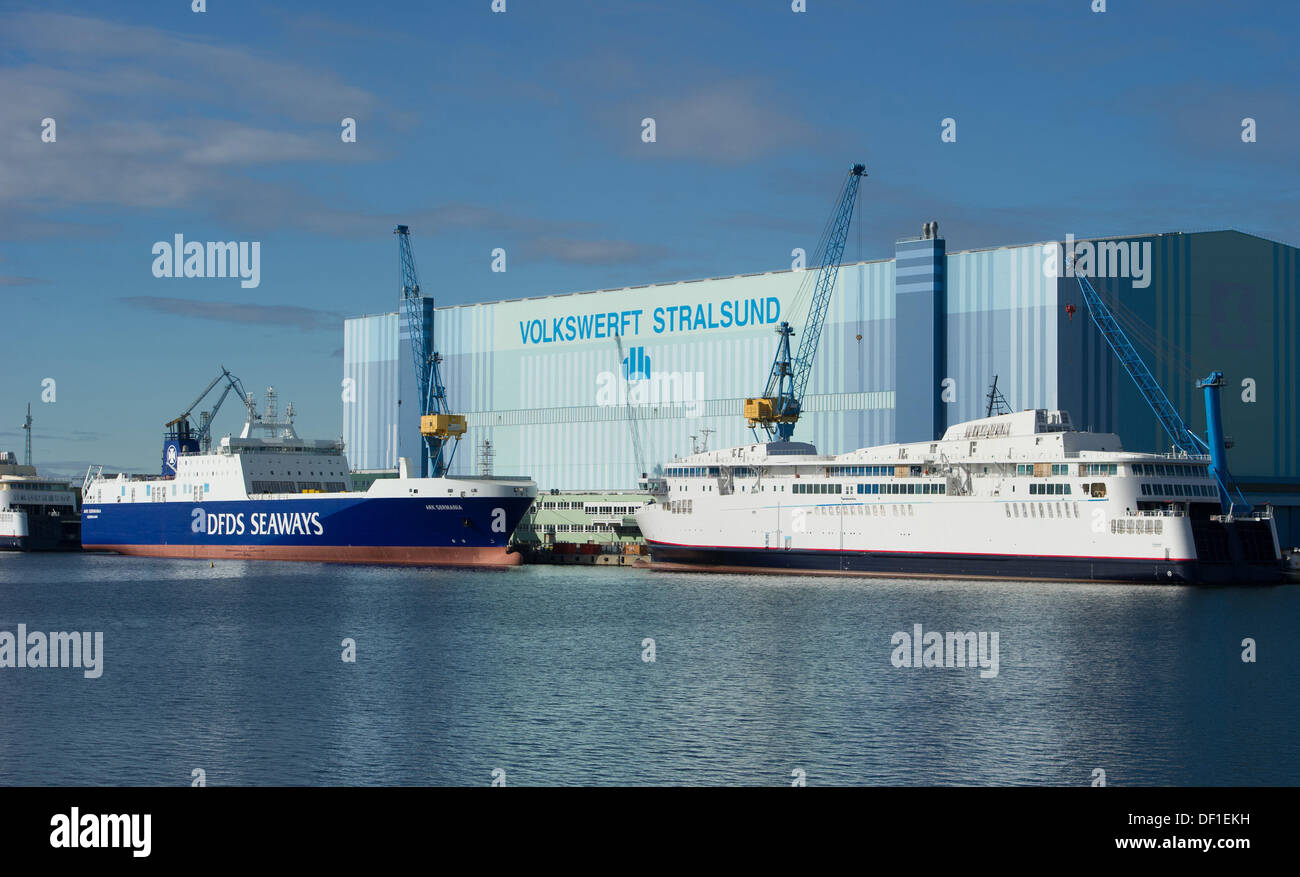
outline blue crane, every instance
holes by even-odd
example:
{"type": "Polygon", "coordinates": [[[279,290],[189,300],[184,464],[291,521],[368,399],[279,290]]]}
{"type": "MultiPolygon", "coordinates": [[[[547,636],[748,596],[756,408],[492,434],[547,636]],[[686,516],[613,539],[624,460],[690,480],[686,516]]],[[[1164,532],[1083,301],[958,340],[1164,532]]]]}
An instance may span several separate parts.
{"type": "Polygon", "coordinates": [[[427,346],[424,328],[424,306],[414,259],[409,239],[409,226],[397,225],[394,232],[399,238],[399,274],[419,397],[420,430],[426,455],[424,470],[432,477],[443,477],[448,471],[457,446],[467,429],[466,417],[450,412],[440,371],[441,355],[427,346]],[[444,460],[443,451],[450,443],[450,451],[444,460]]]}
{"type": "Polygon", "coordinates": [[[823,238],[814,257],[818,265],[807,318],[796,354],[791,357],[790,338],[795,332],[787,321],[780,322],[776,330],[779,337],[777,350],[762,397],[745,399],[744,414],[750,428],[762,428],[769,437],[789,442],[801,413],[801,404],[812,367],[843,254],[853,210],[861,180],[865,175],[865,166],[859,163],[851,166],[823,238]]]}
{"type": "Polygon", "coordinates": [[[1187,426],[1115,319],[1109,308],[1084,275],[1076,274],[1080,290],[1093,322],[1114,352],[1178,450],[1190,456],[1209,456],[1209,471],[1216,481],[1222,510],[1230,514],[1237,510],[1249,515],[1253,510],[1228,471],[1219,392],[1224,383],[1223,372],[1215,371],[1195,384],[1204,391],[1207,419],[1207,438],[1203,439],[1187,426]]]}

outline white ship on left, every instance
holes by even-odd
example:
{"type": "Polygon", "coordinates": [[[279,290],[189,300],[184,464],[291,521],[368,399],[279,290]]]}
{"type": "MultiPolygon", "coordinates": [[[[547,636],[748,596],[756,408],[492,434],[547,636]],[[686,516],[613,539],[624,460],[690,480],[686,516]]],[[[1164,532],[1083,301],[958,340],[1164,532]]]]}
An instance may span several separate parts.
{"type": "Polygon", "coordinates": [[[34,466],[19,464],[13,452],[0,452],[0,550],[75,550],[80,548],[80,522],[75,494],[69,483],[39,476],[34,466]]]}

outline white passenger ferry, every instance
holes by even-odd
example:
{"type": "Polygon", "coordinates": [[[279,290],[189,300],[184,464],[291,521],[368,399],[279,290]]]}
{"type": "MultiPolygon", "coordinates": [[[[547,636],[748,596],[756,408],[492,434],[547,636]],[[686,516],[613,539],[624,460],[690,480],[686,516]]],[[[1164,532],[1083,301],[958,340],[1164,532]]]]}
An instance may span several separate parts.
{"type": "Polygon", "coordinates": [[[41,477],[34,466],[19,464],[13,452],[0,452],[0,549],[15,550],[75,550],[80,548],[80,524],[74,491],[67,482],[41,477]]]}
{"type": "Polygon", "coordinates": [[[1268,509],[1241,516],[1222,513],[1218,484],[1207,469],[1208,458],[1124,452],[1118,435],[1074,430],[1066,411],[1037,409],[993,416],[950,426],[940,441],[884,445],[835,456],[820,455],[810,443],[775,442],[702,452],[671,463],[655,488],[655,501],[635,514],[658,568],[741,571],[808,571],[875,575],[1160,582],[1279,581],[1283,570],[1274,522],[1268,509]]]}

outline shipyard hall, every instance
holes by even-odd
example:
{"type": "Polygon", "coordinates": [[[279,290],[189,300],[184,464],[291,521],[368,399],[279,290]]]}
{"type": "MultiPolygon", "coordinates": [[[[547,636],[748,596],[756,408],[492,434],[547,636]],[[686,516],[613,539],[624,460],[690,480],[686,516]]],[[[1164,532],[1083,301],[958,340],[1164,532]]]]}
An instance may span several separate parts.
{"type": "MultiPolygon", "coordinates": [[[[1128,451],[1169,453],[1170,436],[1086,308],[1076,272],[1086,276],[1189,428],[1205,434],[1206,412],[1198,380],[1222,372],[1222,417],[1232,475],[1250,503],[1272,505],[1282,545],[1300,545],[1300,432],[1296,247],[1233,230],[1063,240],[949,251],[936,223],[923,223],[917,236],[896,241],[893,258],[845,263],[837,272],[794,438],[830,455],[881,444],[939,439],[948,425],[986,416],[992,387],[1011,410],[1065,409],[1076,429],[1117,433],[1128,451]]],[[[540,492],[635,493],[641,480],[696,450],[757,443],[766,438],[746,425],[743,403],[763,392],[778,342],[777,326],[788,320],[797,337],[808,310],[798,297],[806,268],[464,304],[424,299],[422,325],[397,310],[345,320],[343,435],[350,464],[357,470],[394,473],[402,456],[417,462],[423,456],[409,335],[413,328],[440,357],[448,404],[468,422],[449,471],[451,475],[518,474],[535,478],[540,492]]]]}

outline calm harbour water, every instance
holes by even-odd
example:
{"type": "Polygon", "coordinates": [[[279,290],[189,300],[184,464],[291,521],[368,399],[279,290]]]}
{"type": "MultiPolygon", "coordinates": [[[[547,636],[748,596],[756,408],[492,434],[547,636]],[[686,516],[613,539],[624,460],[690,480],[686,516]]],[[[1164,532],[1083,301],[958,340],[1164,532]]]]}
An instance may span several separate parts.
{"type": "Polygon", "coordinates": [[[1111,785],[1300,784],[1300,649],[1295,638],[1300,588],[1234,589],[673,574],[621,569],[529,567],[500,571],[414,569],[0,553],[0,631],[104,631],[103,676],[88,680],[76,669],[0,668],[0,784],[188,785],[199,767],[210,785],[487,785],[500,767],[508,785],[788,784],[800,769],[810,785],[1087,784],[1098,767],[1111,785]],[[919,623],[927,630],[998,632],[999,674],[984,680],[977,669],[894,668],[890,636],[919,623]],[[1240,660],[1245,636],[1257,640],[1258,662],[1240,660]],[[342,639],[356,639],[356,663],[341,661],[342,639]],[[646,637],[655,640],[656,661],[642,661],[646,637]]]}

